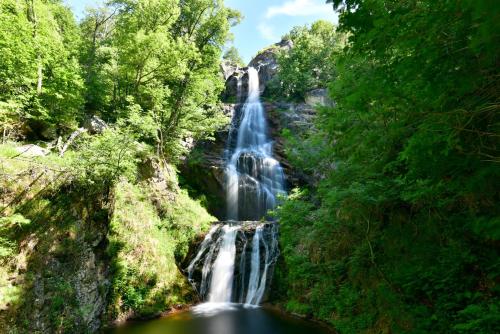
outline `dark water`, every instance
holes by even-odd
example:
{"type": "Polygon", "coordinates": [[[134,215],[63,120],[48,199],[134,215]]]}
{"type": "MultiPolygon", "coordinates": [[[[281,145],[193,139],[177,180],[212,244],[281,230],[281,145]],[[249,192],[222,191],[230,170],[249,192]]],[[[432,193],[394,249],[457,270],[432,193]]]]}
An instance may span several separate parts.
{"type": "Polygon", "coordinates": [[[145,322],[130,324],[106,332],[106,334],[331,334],[331,332],[313,323],[308,322],[292,317],[286,316],[278,312],[261,308],[256,308],[250,309],[236,306],[231,309],[219,311],[214,314],[201,314],[195,311],[188,311],[176,314],[163,318],[145,322]]]}

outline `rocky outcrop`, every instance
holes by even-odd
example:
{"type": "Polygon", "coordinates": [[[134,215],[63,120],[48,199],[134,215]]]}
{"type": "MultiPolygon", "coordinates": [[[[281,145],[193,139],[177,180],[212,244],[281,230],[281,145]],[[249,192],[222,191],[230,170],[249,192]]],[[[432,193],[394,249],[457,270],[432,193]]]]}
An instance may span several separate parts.
{"type": "Polygon", "coordinates": [[[239,66],[232,63],[226,60],[223,60],[221,63],[220,67],[224,80],[226,80],[234,73],[239,69],[239,66]]]}
{"type": "Polygon", "coordinates": [[[315,109],[311,106],[305,103],[267,102],[263,104],[268,118],[269,130],[274,141],[274,154],[284,169],[288,188],[291,188],[308,182],[308,177],[299,170],[293,167],[288,160],[286,152],[285,138],[283,136],[283,131],[286,130],[297,135],[305,132],[309,130],[314,126],[313,122],[316,115],[315,109]]]}
{"type": "Polygon", "coordinates": [[[248,76],[247,71],[249,66],[257,69],[259,74],[260,90],[262,94],[264,94],[268,83],[275,77],[278,71],[278,61],[277,57],[279,52],[290,50],[294,46],[291,40],[283,40],[280,42],[275,44],[270,47],[265,49],[258,53],[256,57],[252,59],[248,66],[244,68],[226,66],[222,68],[226,81],[226,89],[223,95],[223,99],[226,101],[230,101],[239,103],[244,102],[247,96],[248,86],[248,76]]]}
{"type": "Polygon", "coordinates": [[[84,121],[83,128],[84,128],[91,134],[99,134],[105,131],[108,127],[107,123],[97,116],[93,116],[88,118],[84,121]]]}
{"type": "MultiPolygon", "coordinates": [[[[224,158],[227,140],[231,126],[230,124],[215,134],[215,140],[197,142],[190,154],[179,167],[184,181],[189,187],[195,196],[203,194],[207,199],[207,203],[209,212],[222,220],[225,215],[225,190],[224,186],[225,180],[225,174],[224,170],[225,162],[224,158]]],[[[224,112],[231,120],[236,111],[240,106],[236,104],[224,104],[224,112]]]]}
{"type": "Polygon", "coordinates": [[[261,88],[261,93],[264,93],[268,83],[270,81],[275,77],[278,72],[278,54],[281,52],[290,50],[293,46],[293,41],[285,39],[258,53],[256,57],[249,62],[249,67],[253,67],[257,69],[259,73],[259,80],[261,88]]]}
{"type": "Polygon", "coordinates": [[[89,333],[97,332],[102,326],[101,316],[106,306],[110,283],[108,262],[105,254],[107,226],[106,211],[101,206],[103,199],[96,196],[90,200],[85,199],[75,192],[69,192],[66,188],[66,194],[53,198],[51,204],[45,207],[38,227],[30,236],[20,243],[20,252],[16,257],[17,269],[15,273],[15,283],[22,292],[17,302],[7,310],[7,316],[16,320],[12,321],[21,332],[32,333],[54,333],[58,332],[89,333]],[[70,208],[64,205],[69,199],[72,203],[70,208]]]}

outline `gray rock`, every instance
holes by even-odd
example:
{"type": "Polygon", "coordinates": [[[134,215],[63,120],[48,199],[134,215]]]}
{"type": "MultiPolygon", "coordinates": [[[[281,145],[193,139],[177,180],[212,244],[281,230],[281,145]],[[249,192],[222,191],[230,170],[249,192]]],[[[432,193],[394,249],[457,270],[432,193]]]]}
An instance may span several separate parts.
{"type": "Polygon", "coordinates": [[[223,60],[220,65],[222,74],[223,74],[224,80],[226,80],[235,72],[239,69],[239,66],[236,65],[229,62],[225,60],[223,60]]]}
{"type": "Polygon", "coordinates": [[[233,102],[241,102],[248,88],[248,79],[244,79],[245,73],[246,75],[247,68],[238,68],[226,79],[225,90],[223,95],[223,99],[227,101],[233,100],[233,102]]]}
{"type": "Polygon", "coordinates": [[[29,144],[21,146],[15,148],[16,151],[22,156],[32,157],[45,156],[50,152],[49,150],[33,144],[29,144]]]}
{"type": "Polygon", "coordinates": [[[101,293],[101,291],[106,291],[111,283],[106,277],[106,272],[99,266],[92,248],[88,248],[83,251],[80,259],[81,263],[73,278],[73,285],[75,288],[76,298],[79,304],[81,320],[86,328],[93,332],[97,332],[101,325],[100,316],[104,311],[106,304],[106,294],[101,293]]]}
{"type": "MultiPolygon", "coordinates": [[[[292,48],[294,44],[289,40],[283,40],[280,42],[275,44],[270,47],[263,50],[253,59],[251,61],[248,66],[256,68],[259,74],[260,87],[261,93],[264,93],[267,83],[275,77],[278,72],[278,65],[277,56],[279,52],[286,51],[292,48]]],[[[226,101],[233,100],[237,102],[242,102],[246,99],[248,88],[248,75],[247,73],[248,67],[243,68],[237,68],[233,70],[232,68],[227,68],[227,73],[231,72],[226,79],[226,88],[223,97],[226,101]]]]}
{"type": "Polygon", "coordinates": [[[322,106],[331,106],[333,105],[333,101],[329,98],[328,93],[326,89],[315,89],[306,93],[305,100],[306,104],[313,106],[319,105],[322,106]]]}
{"type": "Polygon", "coordinates": [[[94,134],[99,134],[101,133],[108,128],[108,127],[107,123],[102,120],[102,119],[95,115],[86,119],[84,122],[83,126],[89,133],[94,134]]]}

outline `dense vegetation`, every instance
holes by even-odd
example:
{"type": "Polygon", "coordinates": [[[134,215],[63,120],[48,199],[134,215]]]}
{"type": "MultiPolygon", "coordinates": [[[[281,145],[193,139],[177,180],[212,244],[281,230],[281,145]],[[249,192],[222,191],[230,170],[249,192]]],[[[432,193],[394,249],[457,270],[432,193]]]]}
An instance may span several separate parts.
{"type": "Polygon", "coordinates": [[[288,52],[283,52],[279,54],[278,59],[280,67],[279,77],[277,78],[281,84],[281,89],[280,94],[292,100],[299,100],[304,99],[307,92],[313,88],[326,88],[326,85],[335,77],[334,54],[343,46],[345,38],[343,34],[337,33],[334,25],[327,21],[318,21],[309,26],[302,26],[296,27],[288,34],[283,38],[290,39],[293,43],[293,48],[288,52]]]}
{"type": "MultiPolygon", "coordinates": [[[[341,12],[338,32],[348,36],[346,47],[333,53],[334,64],[328,89],[336,107],[320,108],[314,132],[302,137],[289,137],[289,157],[317,180],[312,184],[296,189],[278,212],[281,223],[285,262],[278,275],[281,292],[289,310],[312,315],[330,322],[342,333],[495,333],[500,331],[500,265],[499,158],[498,154],[499,112],[499,58],[500,32],[499,7],[492,1],[432,1],[332,0],[333,5],[341,12]]],[[[284,58],[281,78],[292,78],[297,75],[287,62],[295,56],[298,63],[306,64],[310,54],[321,53],[301,45],[305,50],[284,58]]],[[[323,45],[326,50],[335,50],[339,45],[323,45]]]]}
{"type": "Polygon", "coordinates": [[[126,123],[139,135],[141,140],[174,159],[183,150],[178,139],[208,137],[225,121],[218,103],[218,96],[224,85],[219,73],[219,66],[222,49],[229,36],[229,26],[239,21],[239,13],[225,7],[222,1],[192,0],[182,2],[182,6],[173,0],[139,1],[112,1],[107,6],[91,9],[78,26],[70,10],[59,1],[25,1],[5,0],[1,2],[0,47],[1,58],[0,71],[0,117],[3,140],[25,136],[32,139],[50,140],[59,135],[66,135],[85,119],[86,115],[97,115],[110,122],[126,123]]]}

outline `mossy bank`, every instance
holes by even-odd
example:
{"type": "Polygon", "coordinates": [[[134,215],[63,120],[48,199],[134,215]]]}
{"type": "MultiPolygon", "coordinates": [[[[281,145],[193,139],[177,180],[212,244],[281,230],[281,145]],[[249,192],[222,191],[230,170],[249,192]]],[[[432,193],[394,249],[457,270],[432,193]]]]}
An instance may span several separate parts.
{"type": "Polygon", "coordinates": [[[19,144],[0,145],[2,209],[0,221],[1,234],[0,243],[0,332],[5,333],[92,333],[104,326],[111,326],[126,319],[154,317],[173,308],[195,302],[197,298],[176,264],[184,257],[191,240],[208,228],[213,218],[183,190],[178,187],[175,168],[153,157],[145,157],[139,162],[135,178],[120,177],[114,184],[103,183],[91,186],[75,173],[73,165],[78,158],[71,154],[63,157],[53,154],[35,157],[20,153],[19,144]]]}

